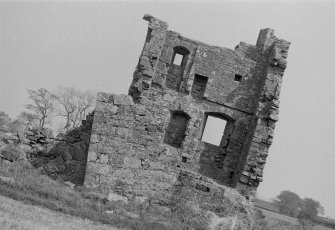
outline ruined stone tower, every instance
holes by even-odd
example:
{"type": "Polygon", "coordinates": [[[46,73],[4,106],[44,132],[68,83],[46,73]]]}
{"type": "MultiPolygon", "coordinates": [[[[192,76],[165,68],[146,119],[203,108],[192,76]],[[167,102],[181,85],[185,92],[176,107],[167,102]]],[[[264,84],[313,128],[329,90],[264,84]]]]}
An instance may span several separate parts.
{"type": "Polygon", "coordinates": [[[275,123],[278,119],[279,95],[289,47],[289,42],[275,37],[272,29],[261,29],[256,45],[251,45],[241,42],[234,50],[205,44],[182,36],[178,33],[168,30],[168,24],[149,15],[143,17],[149,24],[146,40],[135,71],[128,95],[119,95],[99,93],[95,110],[86,170],[85,185],[105,193],[113,192],[126,196],[147,196],[157,193],[172,194],[175,187],[183,182],[201,193],[213,195],[217,188],[227,186],[253,192],[262,180],[262,174],[269,147],[272,143],[275,123]],[[222,133],[222,141],[216,145],[201,141],[208,117],[215,117],[226,121],[226,126],[222,133]]]}

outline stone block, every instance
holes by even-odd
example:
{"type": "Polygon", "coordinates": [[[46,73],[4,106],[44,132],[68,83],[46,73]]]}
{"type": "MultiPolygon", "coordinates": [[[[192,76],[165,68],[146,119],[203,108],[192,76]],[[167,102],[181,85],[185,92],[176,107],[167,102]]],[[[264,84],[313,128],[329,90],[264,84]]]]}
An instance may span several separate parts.
{"type": "Polygon", "coordinates": [[[87,159],[88,162],[96,162],[97,158],[97,156],[96,152],[92,151],[91,150],[88,154],[87,159]]]}
{"type": "Polygon", "coordinates": [[[97,96],[97,101],[104,102],[108,103],[110,100],[110,94],[105,93],[101,92],[99,92],[97,96]]]}
{"type": "Polygon", "coordinates": [[[108,155],[102,154],[100,154],[99,159],[99,163],[103,164],[107,164],[108,162],[108,158],[109,160],[108,155]]]}
{"type": "Polygon", "coordinates": [[[69,181],[65,181],[64,184],[68,186],[69,188],[74,189],[75,188],[75,184],[69,181]]]}
{"type": "Polygon", "coordinates": [[[92,133],[91,135],[90,142],[93,143],[98,143],[100,138],[99,139],[99,135],[96,133],[92,133]]]}
{"type": "Polygon", "coordinates": [[[107,197],[107,200],[112,202],[116,202],[120,201],[124,203],[128,203],[128,198],[117,194],[115,193],[110,192],[107,197]]]}
{"type": "Polygon", "coordinates": [[[134,103],[132,97],[131,97],[127,95],[113,95],[113,100],[115,105],[134,105],[134,103]]]}

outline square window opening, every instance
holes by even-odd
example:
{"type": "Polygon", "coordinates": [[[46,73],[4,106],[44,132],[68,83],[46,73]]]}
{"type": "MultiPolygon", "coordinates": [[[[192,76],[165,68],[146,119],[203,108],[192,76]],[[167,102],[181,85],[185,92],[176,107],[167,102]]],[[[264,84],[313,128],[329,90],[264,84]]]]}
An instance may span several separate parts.
{"type": "Polygon", "coordinates": [[[208,115],[206,121],[203,133],[201,140],[208,143],[218,146],[220,146],[224,133],[226,127],[227,121],[223,119],[208,115]]]}
{"type": "Polygon", "coordinates": [[[243,77],[242,75],[236,74],[235,75],[235,76],[234,80],[240,82],[242,81],[243,77]]]}

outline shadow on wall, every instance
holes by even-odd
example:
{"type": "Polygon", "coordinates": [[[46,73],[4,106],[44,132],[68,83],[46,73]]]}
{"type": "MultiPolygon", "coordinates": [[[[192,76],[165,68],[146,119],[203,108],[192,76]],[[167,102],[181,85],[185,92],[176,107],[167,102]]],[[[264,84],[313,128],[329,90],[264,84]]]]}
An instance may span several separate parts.
{"type": "Polygon", "coordinates": [[[201,139],[202,141],[200,157],[199,161],[200,167],[199,172],[204,175],[213,179],[220,184],[228,186],[235,186],[236,180],[235,176],[238,156],[231,150],[238,145],[235,139],[232,139],[232,134],[234,133],[235,125],[235,120],[228,116],[220,113],[205,113],[205,116],[203,124],[203,131],[201,139]],[[209,143],[210,141],[205,138],[205,130],[207,127],[207,123],[214,122],[215,126],[211,127],[213,132],[217,135],[222,136],[218,143],[213,142],[209,143]]]}
{"type": "Polygon", "coordinates": [[[220,182],[225,185],[230,186],[231,184],[231,178],[230,178],[226,175],[227,173],[227,169],[224,169],[224,165],[223,162],[226,156],[226,152],[225,149],[224,149],[219,146],[204,142],[203,145],[203,150],[201,153],[199,161],[200,165],[200,169],[199,172],[204,175],[210,178],[212,178],[218,182],[220,182]]]}

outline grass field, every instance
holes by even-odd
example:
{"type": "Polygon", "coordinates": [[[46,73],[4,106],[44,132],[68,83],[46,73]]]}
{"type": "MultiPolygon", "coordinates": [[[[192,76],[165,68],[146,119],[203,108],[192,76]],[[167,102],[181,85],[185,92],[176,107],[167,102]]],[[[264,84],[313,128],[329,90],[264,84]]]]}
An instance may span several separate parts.
{"type": "MultiPolygon", "coordinates": [[[[4,182],[4,179],[0,180],[0,195],[14,199],[32,207],[38,206],[79,218],[83,221],[88,219],[94,222],[108,225],[120,229],[124,228],[138,230],[162,230],[167,229],[179,230],[187,229],[187,226],[175,220],[170,222],[169,219],[157,220],[155,223],[151,218],[147,218],[148,215],[139,215],[139,218],[133,218],[126,213],[136,211],[140,214],[143,211],[151,215],[149,217],[155,217],[155,213],[149,213],[148,210],[143,210],[139,207],[135,206],[131,202],[127,205],[117,203],[103,201],[90,196],[85,190],[74,190],[69,188],[65,185],[52,180],[45,176],[40,174],[33,168],[27,164],[23,164],[18,162],[4,164],[0,162],[0,176],[7,178],[15,182],[4,182]]],[[[12,212],[10,206],[2,207],[6,212],[11,213],[15,216],[15,212],[12,212]]],[[[34,228],[22,228],[25,229],[36,229],[34,228]]],[[[31,214],[27,211],[27,215],[31,214]]]]}
{"type": "MultiPolygon", "coordinates": [[[[298,224],[298,220],[295,218],[289,216],[283,215],[279,213],[264,209],[258,208],[258,209],[262,211],[263,215],[264,215],[268,218],[274,219],[289,223],[294,224],[292,225],[298,224]]],[[[312,228],[315,230],[333,230],[333,229],[325,227],[320,225],[317,225],[312,228]]]]}
{"type": "MultiPolygon", "coordinates": [[[[145,206],[137,204],[130,200],[128,204],[123,204],[108,201],[95,196],[90,196],[90,191],[84,188],[72,189],[41,174],[28,164],[20,162],[6,163],[0,161],[0,214],[0,229],[25,229],[29,230],[38,229],[112,229],[153,230],[162,230],[166,229],[181,230],[191,229],[191,225],[196,229],[204,229],[208,224],[205,213],[201,212],[197,209],[193,209],[186,205],[187,203],[179,202],[173,207],[174,213],[167,213],[149,202],[145,206]],[[134,214],[138,217],[132,216],[128,214],[134,214]]],[[[239,194],[235,192],[230,193],[226,192],[223,202],[228,212],[215,221],[220,230],[250,230],[250,223],[253,218],[257,223],[252,230],[293,230],[302,229],[297,226],[297,220],[271,211],[263,210],[264,216],[255,216],[247,211],[251,208],[246,204],[240,204],[238,200],[239,194]]],[[[191,194],[180,194],[180,198],[188,200],[191,194]]],[[[314,230],[329,230],[329,228],[319,226],[314,230]]]]}
{"type": "Polygon", "coordinates": [[[114,228],[110,226],[98,223],[85,219],[85,220],[78,217],[75,217],[58,212],[48,209],[30,205],[22,203],[6,197],[0,196],[0,229],[5,230],[49,230],[85,230],[83,229],[92,230],[116,230],[120,228],[114,228]]]}

